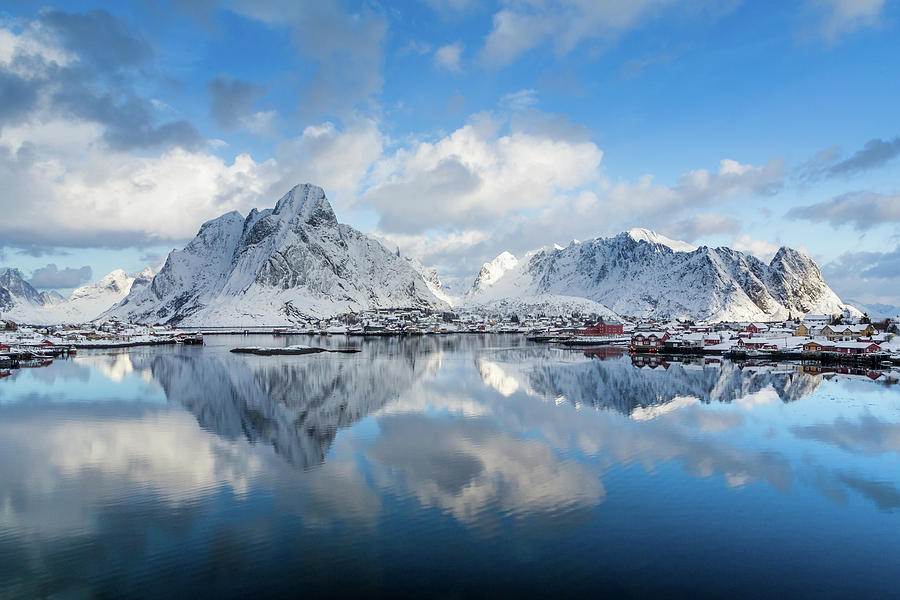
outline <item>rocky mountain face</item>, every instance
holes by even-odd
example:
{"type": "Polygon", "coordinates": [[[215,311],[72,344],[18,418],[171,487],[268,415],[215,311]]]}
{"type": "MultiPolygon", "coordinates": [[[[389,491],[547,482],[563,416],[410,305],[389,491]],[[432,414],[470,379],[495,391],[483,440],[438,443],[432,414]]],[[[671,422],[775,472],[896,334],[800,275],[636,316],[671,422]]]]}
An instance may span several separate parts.
{"type": "Polygon", "coordinates": [[[6,268],[0,271],[0,315],[12,317],[16,313],[35,309],[44,306],[45,300],[40,293],[26,281],[19,270],[6,268]]]}
{"type": "Polygon", "coordinates": [[[278,201],[274,209],[252,210],[246,218],[234,211],[204,224],[197,235],[183,250],[173,251],[150,285],[141,286],[104,315],[140,322],[191,325],[287,324],[303,316],[329,315],[375,307],[445,307],[446,303],[435,296],[422,276],[408,261],[387,250],[384,246],[354,229],[338,222],[322,188],[306,184],[294,187],[278,201]]]}
{"type": "Polygon", "coordinates": [[[487,263],[466,298],[469,305],[488,305],[502,300],[560,295],[587,299],[600,304],[619,315],[663,319],[682,318],[713,321],[774,320],[809,312],[833,314],[850,310],[825,283],[817,265],[805,252],[782,247],[768,265],[751,255],[727,248],[694,247],[639,228],[613,237],[573,243],[564,248],[543,248],[517,261],[501,255],[501,264],[513,266],[500,270],[495,263],[487,263]]]}

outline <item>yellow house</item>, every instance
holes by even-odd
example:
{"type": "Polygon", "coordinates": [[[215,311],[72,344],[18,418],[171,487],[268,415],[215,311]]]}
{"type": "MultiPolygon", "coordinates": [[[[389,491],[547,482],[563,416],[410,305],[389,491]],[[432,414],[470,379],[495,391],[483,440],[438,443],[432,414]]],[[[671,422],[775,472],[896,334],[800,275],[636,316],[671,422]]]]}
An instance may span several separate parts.
{"type": "Polygon", "coordinates": [[[801,323],[802,324],[798,325],[794,331],[794,336],[805,336],[803,337],[809,336],[809,329],[805,324],[801,323]]]}

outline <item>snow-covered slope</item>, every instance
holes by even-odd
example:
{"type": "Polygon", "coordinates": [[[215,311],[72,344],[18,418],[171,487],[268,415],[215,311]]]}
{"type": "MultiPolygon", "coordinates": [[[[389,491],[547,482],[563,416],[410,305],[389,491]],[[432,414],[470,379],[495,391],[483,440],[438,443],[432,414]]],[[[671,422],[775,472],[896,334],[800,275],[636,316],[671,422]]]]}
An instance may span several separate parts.
{"type": "Polygon", "coordinates": [[[682,241],[677,240],[673,240],[654,231],[643,228],[633,228],[627,232],[630,238],[638,242],[643,241],[653,244],[658,244],[666,246],[676,252],[692,252],[698,249],[697,247],[682,241]]]}
{"type": "Polygon", "coordinates": [[[41,312],[41,322],[48,323],[78,323],[91,321],[103,312],[122,300],[130,291],[135,280],[135,276],[130,276],[121,269],[117,269],[106,275],[95,283],[75,289],[66,301],[46,307],[41,312]]]}
{"type": "Polygon", "coordinates": [[[604,305],[619,315],[649,318],[685,318],[714,321],[773,320],[809,312],[833,314],[849,310],[824,281],[816,264],[805,252],[782,247],[768,265],[754,257],[728,248],[694,247],[643,229],[634,229],[616,236],[571,244],[565,248],[545,248],[528,255],[488,283],[480,275],[466,301],[471,305],[484,305],[549,295],[584,298],[604,305]]]}
{"type": "Polygon", "coordinates": [[[0,270],[0,318],[15,320],[25,320],[45,305],[46,298],[26,281],[19,270],[7,268],[0,270]]]}
{"type": "Polygon", "coordinates": [[[484,263],[480,272],[476,278],[471,289],[468,293],[473,295],[488,288],[495,283],[507,272],[515,268],[519,262],[517,258],[508,251],[504,251],[491,261],[484,263]]]}
{"type": "Polygon", "coordinates": [[[120,269],[115,270],[94,283],[75,289],[68,299],[53,291],[37,292],[22,276],[18,270],[8,269],[0,277],[0,315],[13,320],[36,324],[45,324],[84,323],[92,320],[127,296],[136,282],[147,283],[154,276],[149,268],[131,277],[120,269]]]}
{"type": "Polygon", "coordinates": [[[347,225],[339,224],[323,190],[315,185],[297,185],[278,201],[274,209],[254,210],[245,218],[234,211],[204,224],[197,235],[184,249],[170,253],[165,264],[149,286],[142,286],[104,315],[141,322],[178,323],[185,325],[240,325],[289,323],[303,316],[336,314],[374,307],[443,307],[447,304],[435,296],[424,279],[408,261],[387,250],[384,246],[347,225]]]}

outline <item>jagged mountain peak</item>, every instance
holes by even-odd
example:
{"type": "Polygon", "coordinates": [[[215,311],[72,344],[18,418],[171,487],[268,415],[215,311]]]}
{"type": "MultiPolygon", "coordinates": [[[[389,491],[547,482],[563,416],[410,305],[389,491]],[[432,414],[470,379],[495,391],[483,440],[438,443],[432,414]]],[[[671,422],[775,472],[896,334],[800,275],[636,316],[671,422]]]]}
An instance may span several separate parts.
{"type": "Polygon", "coordinates": [[[475,293],[492,285],[498,281],[505,273],[513,269],[519,264],[519,260],[511,253],[507,251],[503,251],[492,260],[484,263],[481,270],[475,280],[472,287],[468,293],[475,293]]]}
{"type": "Polygon", "coordinates": [[[135,280],[145,280],[147,281],[152,280],[155,274],[154,268],[147,266],[143,270],[132,275],[135,280]]]}
{"type": "Polygon", "coordinates": [[[367,308],[424,306],[437,308],[446,306],[411,263],[353,228],[338,222],[322,188],[311,184],[296,185],[280,198],[273,209],[252,210],[244,220],[238,213],[230,213],[206,223],[195,238],[183,249],[170,252],[165,264],[149,286],[141,286],[105,315],[145,322],[167,322],[205,325],[284,324],[310,317],[358,311],[367,308]]]}
{"type": "Polygon", "coordinates": [[[652,230],[644,228],[633,228],[619,235],[626,235],[633,240],[637,242],[644,241],[651,244],[657,244],[665,246],[676,252],[692,252],[698,249],[697,247],[680,240],[674,240],[652,230]]]}
{"type": "Polygon", "coordinates": [[[297,215],[302,221],[315,225],[320,223],[337,224],[336,216],[322,188],[318,186],[307,183],[295,185],[278,201],[272,214],[292,218],[297,215]]]}

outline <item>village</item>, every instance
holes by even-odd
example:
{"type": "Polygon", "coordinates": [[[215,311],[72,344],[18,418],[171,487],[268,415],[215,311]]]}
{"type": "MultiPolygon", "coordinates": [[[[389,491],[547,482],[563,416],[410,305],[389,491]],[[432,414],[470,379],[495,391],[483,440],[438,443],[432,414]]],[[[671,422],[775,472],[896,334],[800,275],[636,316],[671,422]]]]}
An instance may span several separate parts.
{"type": "Polygon", "coordinates": [[[663,322],[635,319],[629,322],[589,315],[574,314],[563,316],[439,312],[413,308],[401,309],[374,309],[359,313],[349,313],[325,319],[307,319],[289,327],[178,328],[162,325],[140,325],[112,320],[100,323],[52,326],[33,326],[0,320],[0,368],[35,365],[85,349],[107,349],[170,344],[202,344],[204,335],[232,334],[313,335],[341,335],[355,337],[468,334],[523,334],[529,341],[567,346],[616,346],[635,354],[720,355],[736,359],[761,357],[875,364],[900,364],[900,338],[897,334],[900,318],[888,319],[877,322],[851,322],[828,315],[807,314],[801,319],[765,323],[755,322],[698,324],[688,321],[663,322]]]}

